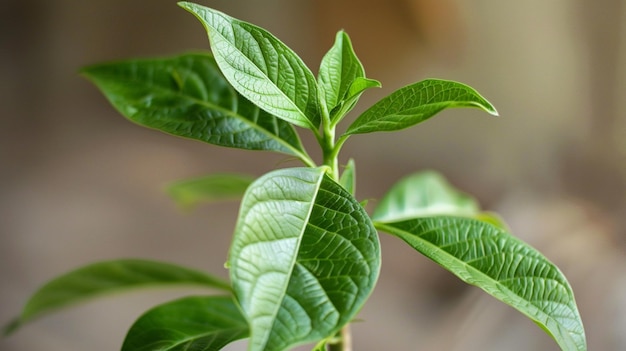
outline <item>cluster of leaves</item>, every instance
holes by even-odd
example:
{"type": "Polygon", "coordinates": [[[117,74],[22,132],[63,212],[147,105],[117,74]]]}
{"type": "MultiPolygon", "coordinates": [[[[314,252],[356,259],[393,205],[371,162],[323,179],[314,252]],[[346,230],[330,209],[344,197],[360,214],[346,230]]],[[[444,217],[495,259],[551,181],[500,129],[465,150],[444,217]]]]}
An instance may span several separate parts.
{"type": "Polygon", "coordinates": [[[346,33],[338,32],[335,43],[322,60],[317,79],[295,53],[266,30],[199,5],[185,2],[178,4],[196,16],[206,28],[213,54],[197,53],[167,58],[134,60],[102,64],[85,68],[82,73],[97,85],[120,113],[139,125],[220,146],[279,152],[303,161],[304,167],[278,169],[255,179],[249,176],[221,174],[175,183],[170,190],[173,197],[187,207],[199,201],[243,198],[227,263],[230,283],[202,272],[170,264],[140,260],[117,260],[93,264],[66,274],[46,284],[28,302],[19,318],[6,329],[10,331],[41,315],[82,300],[110,292],[155,285],[192,284],[223,291],[222,295],[187,297],[155,307],[139,318],[129,331],[121,350],[218,350],[236,339],[249,338],[249,350],[279,351],[306,343],[316,343],[315,351],[341,346],[341,331],[357,314],[376,285],[381,263],[378,230],[401,239],[466,282],[479,287],[529,317],[553,337],[563,350],[586,350],[583,328],[570,286],[558,268],[530,246],[509,234],[505,225],[494,216],[481,211],[475,200],[451,187],[438,173],[419,172],[400,181],[387,193],[370,216],[355,198],[355,163],[351,160],[340,169],[337,158],[342,145],[353,134],[399,130],[421,123],[445,108],[475,107],[497,116],[495,109],[472,88],[457,82],[429,79],[399,89],[360,114],[337,139],[336,128],[366,89],[381,86],[377,81],[367,78],[346,33]],[[311,131],[322,149],[323,163],[318,166],[305,149],[294,126],[311,131]]]}

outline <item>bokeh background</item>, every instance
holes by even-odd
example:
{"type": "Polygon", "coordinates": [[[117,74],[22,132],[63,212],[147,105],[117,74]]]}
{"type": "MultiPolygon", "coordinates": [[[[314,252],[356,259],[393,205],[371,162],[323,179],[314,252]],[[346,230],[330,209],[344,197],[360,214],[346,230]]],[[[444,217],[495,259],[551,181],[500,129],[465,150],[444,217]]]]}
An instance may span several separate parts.
{"type": "MultiPolygon", "coordinates": [[[[476,88],[497,107],[502,117],[494,118],[475,110],[450,110],[416,128],[392,134],[384,133],[352,137],[343,151],[357,160],[358,199],[376,199],[405,174],[424,169],[439,169],[455,185],[477,196],[485,208],[501,212],[517,235],[541,250],[562,269],[572,284],[586,328],[590,350],[626,350],[626,40],[626,2],[617,0],[488,1],[432,0],[306,0],[222,1],[199,2],[269,29],[301,55],[314,72],[339,28],[348,32],[369,76],[382,81],[384,88],[366,93],[356,113],[401,86],[429,77],[459,80],[476,88]]],[[[228,275],[223,266],[236,216],[238,203],[207,205],[185,215],[161,191],[172,180],[215,172],[243,172],[259,175],[275,167],[289,166],[280,155],[225,149],[173,137],[133,125],[117,114],[91,84],[76,73],[81,66],[106,60],[165,55],[209,48],[205,31],[195,19],[170,0],[131,1],[113,0],[4,0],[0,8],[0,323],[9,322],[36,288],[59,273],[99,260],[127,257],[160,259],[228,275]]],[[[378,287],[353,327],[355,350],[558,350],[553,341],[524,316],[474,288],[468,287],[394,238],[383,236],[383,270],[378,287]]],[[[162,301],[198,291],[180,289],[163,292],[139,292],[104,299],[37,320],[8,338],[0,339],[1,351],[118,350],[126,330],[144,310],[162,301]]],[[[231,349],[244,349],[241,342],[231,349]]]]}

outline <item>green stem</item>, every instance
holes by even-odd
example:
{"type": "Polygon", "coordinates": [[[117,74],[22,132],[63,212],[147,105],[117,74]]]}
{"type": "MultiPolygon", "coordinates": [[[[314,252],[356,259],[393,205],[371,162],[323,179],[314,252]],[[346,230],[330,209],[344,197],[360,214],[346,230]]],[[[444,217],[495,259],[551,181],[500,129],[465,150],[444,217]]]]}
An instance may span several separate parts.
{"type": "Polygon", "coordinates": [[[328,351],[352,351],[352,341],[350,328],[350,324],[348,324],[342,328],[340,332],[337,336],[338,341],[331,343],[327,344],[328,351]]]}
{"type": "Polygon", "coordinates": [[[324,131],[322,150],[323,151],[324,163],[326,166],[330,167],[332,177],[335,181],[339,179],[338,160],[338,154],[335,150],[335,145],[334,136],[335,132],[333,127],[330,129],[324,131]]]}

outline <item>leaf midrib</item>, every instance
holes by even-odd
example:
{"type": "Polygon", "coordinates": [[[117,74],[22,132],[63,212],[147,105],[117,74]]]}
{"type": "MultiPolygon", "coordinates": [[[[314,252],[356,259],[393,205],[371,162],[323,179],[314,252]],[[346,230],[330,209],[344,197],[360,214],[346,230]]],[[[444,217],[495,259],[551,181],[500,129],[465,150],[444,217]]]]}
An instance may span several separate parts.
{"type": "MultiPolygon", "coordinates": [[[[270,82],[273,87],[288,101],[294,106],[296,111],[303,117],[305,122],[309,128],[316,128],[307,116],[293,100],[289,97],[272,81],[268,75],[264,72],[241,51],[238,47],[234,45],[225,37],[221,33],[218,29],[206,23],[213,29],[209,32],[209,36],[216,35],[224,42],[241,54],[241,57],[246,61],[263,77],[270,82]]],[[[227,16],[226,20],[234,32],[233,25],[243,23],[233,18],[229,21],[227,16]]],[[[227,60],[221,60],[234,70],[244,74],[251,75],[247,72],[239,70],[227,63],[227,60]]],[[[305,72],[312,74],[308,68],[304,65],[305,72]]],[[[214,58],[222,57],[222,54],[216,53],[214,58]]],[[[222,15],[220,12],[212,12],[213,15],[222,15]]],[[[307,86],[309,86],[309,79],[306,80],[307,86]]],[[[262,95],[258,91],[257,94],[262,95]]],[[[255,37],[254,40],[258,42],[255,37]]]]}
{"type": "MultiPolygon", "coordinates": [[[[180,345],[205,337],[209,337],[213,335],[222,333],[227,332],[238,332],[247,329],[247,326],[242,324],[242,327],[235,327],[223,329],[216,330],[198,334],[193,335],[186,338],[167,347],[164,351],[171,350],[180,345]]],[[[233,339],[229,341],[234,341],[233,339]]]]}
{"type": "MultiPolygon", "coordinates": [[[[250,126],[250,127],[268,136],[290,150],[294,152],[295,155],[305,158],[304,154],[293,146],[277,135],[273,135],[267,130],[261,127],[256,123],[233,111],[223,107],[207,101],[201,100],[192,96],[184,94],[179,91],[169,89],[159,85],[146,83],[140,80],[129,79],[121,80],[117,79],[115,84],[119,84],[120,82],[124,82],[141,86],[149,90],[174,95],[210,109],[218,110],[231,117],[239,120],[250,126]]],[[[232,92],[235,94],[239,94],[233,88],[232,92]]],[[[108,76],[117,78],[114,74],[108,76]]],[[[93,77],[98,80],[103,80],[98,77],[93,77]]],[[[253,105],[258,109],[261,109],[255,104],[253,105]]],[[[271,114],[270,114],[273,118],[279,118],[271,114]]],[[[237,95],[234,100],[238,102],[237,95]]],[[[242,95],[241,98],[246,99],[242,95]]]]}
{"type": "MultiPolygon", "coordinates": [[[[287,297],[287,290],[290,284],[290,279],[296,267],[302,239],[309,223],[309,220],[313,211],[322,181],[324,177],[324,172],[318,168],[318,179],[314,188],[314,193],[312,197],[308,211],[303,220],[303,226],[297,238],[297,243],[295,252],[289,266],[290,268],[287,275],[290,278],[284,286],[281,295],[280,293],[281,298],[280,302],[275,304],[275,308],[272,316],[273,324],[276,323],[279,310],[282,308],[282,304],[286,295],[287,297]]],[[[262,344],[265,348],[269,339],[269,333],[266,333],[266,337],[262,344]]]]}
{"type": "MultiPolygon", "coordinates": [[[[463,261],[457,258],[440,247],[424,239],[419,236],[401,229],[391,226],[383,222],[374,222],[374,226],[379,230],[386,232],[403,240],[403,238],[393,232],[401,232],[417,241],[433,250],[430,252],[436,252],[451,258],[455,261],[461,263],[466,269],[470,270],[475,274],[479,275],[487,279],[487,281],[495,282],[493,285],[506,291],[521,301],[528,302],[540,312],[541,316],[545,316],[545,320],[549,320],[557,325],[562,326],[566,330],[573,333],[579,334],[560,323],[549,315],[544,312],[542,308],[533,302],[534,300],[527,300],[523,298],[518,294],[502,284],[498,281],[463,261]]],[[[539,320],[535,316],[524,310],[516,309],[534,321],[539,322],[539,320]]],[[[567,334],[567,337],[572,344],[578,346],[577,342],[567,334]]],[[[472,283],[466,282],[467,283],[485,290],[485,289],[472,283]]],[[[511,305],[504,301],[497,299],[508,305],[511,305]]],[[[568,303],[567,307],[571,310],[571,307],[568,303]]],[[[560,337],[566,336],[562,334],[558,336],[560,337]]],[[[554,337],[551,330],[550,334],[554,337]]],[[[562,285],[560,281],[558,285],[562,285]]]]}

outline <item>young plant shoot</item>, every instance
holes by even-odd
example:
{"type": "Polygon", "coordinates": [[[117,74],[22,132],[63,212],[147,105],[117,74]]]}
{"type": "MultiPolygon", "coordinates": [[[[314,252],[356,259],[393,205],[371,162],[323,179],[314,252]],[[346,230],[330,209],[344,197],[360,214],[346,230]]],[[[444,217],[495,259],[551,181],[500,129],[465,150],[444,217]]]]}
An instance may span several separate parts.
{"type": "Polygon", "coordinates": [[[430,171],[410,175],[393,186],[369,215],[355,196],[355,162],[351,159],[344,167],[338,161],[342,146],[356,134],[397,131],[420,124],[444,109],[462,107],[476,108],[497,116],[496,109],[472,87],[452,81],[429,79],[398,89],[353,119],[340,135],[336,129],[366,90],[380,86],[379,82],[367,77],[346,33],[338,31],[334,44],[323,58],[316,76],[292,50],[266,30],[207,7],[184,1],[178,4],[196,17],[207,31],[212,53],[194,53],[165,58],[141,59],[93,65],[82,69],[82,74],[95,84],[122,115],[139,125],[218,146],[278,152],[301,161],[301,167],[276,169],[256,179],[246,175],[220,174],[174,183],[168,192],[186,208],[200,202],[236,198],[242,201],[227,260],[230,282],[179,265],[143,260],[119,260],[100,262],[77,269],[48,282],[29,299],[20,316],[5,329],[7,333],[36,318],[93,297],[143,287],[193,285],[207,288],[207,295],[181,298],[150,309],[131,326],[121,348],[125,351],[172,350],[218,350],[235,340],[247,338],[250,351],[280,351],[310,343],[315,350],[349,350],[348,327],[375,288],[381,265],[379,231],[398,238],[469,284],[474,285],[532,319],[565,351],[586,351],[585,333],[571,287],[559,269],[535,249],[510,234],[505,224],[481,209],[473,198],[453,188],[441,175],[430,171]],[[299,139],[301,132],[312,133],[320,147],[322,160],[313,160],[299,139]]]}

